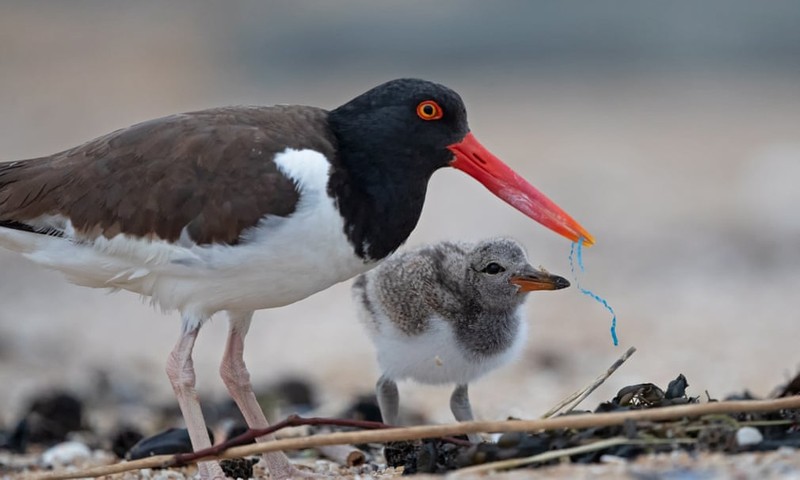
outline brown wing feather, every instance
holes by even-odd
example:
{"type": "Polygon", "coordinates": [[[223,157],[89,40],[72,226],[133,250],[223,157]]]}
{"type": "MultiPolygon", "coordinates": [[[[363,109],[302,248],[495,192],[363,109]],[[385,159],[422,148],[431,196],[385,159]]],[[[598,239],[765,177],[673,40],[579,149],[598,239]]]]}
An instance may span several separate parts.
{"type": "Polygon", "coordinates": [[[266,215],[289,216],[294,210],[299,196],[294,184],[279,172],[272,158],[287,148],[316,150],[331,158],[336,152],[335,140],[327,126],[327,111],[310,107],[281,106],[277,107],[231,107],[170,116],[146,122],[105,135],[75,148],[51,156],[0,165],[0,224],[21,225],[44,215],[61,215],[70,219],[76,231],[88,238],[100,235],[111,237],[119,233],[176,241],[185,226],[196,243],[236,243],[242,232],[266,215]]]}

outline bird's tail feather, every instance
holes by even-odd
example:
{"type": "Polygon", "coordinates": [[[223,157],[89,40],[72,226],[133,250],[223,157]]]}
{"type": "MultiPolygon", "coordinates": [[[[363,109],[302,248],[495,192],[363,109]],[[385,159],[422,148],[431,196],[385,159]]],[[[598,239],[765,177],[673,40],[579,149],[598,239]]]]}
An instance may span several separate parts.
{"type": "Polygon", "coordinates": [[[45,235],[38,234],[28,228],[15,228],[15,226],[10,226],[10,222],[0,222],[0,247],[6,248],[19,253],[31,253],[39,248],[42,241],[52,241],[52,238],[45,235]]]}

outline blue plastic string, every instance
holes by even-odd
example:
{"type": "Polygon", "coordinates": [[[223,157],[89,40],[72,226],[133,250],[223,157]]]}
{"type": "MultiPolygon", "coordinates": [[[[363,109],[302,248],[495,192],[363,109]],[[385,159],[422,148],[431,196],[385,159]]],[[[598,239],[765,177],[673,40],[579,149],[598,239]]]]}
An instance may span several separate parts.
{"type": "Polygon", "coordinates": [[[605,307],[612,314],[612,320],[610,330],[613,343],[616,347],[618,344],[618,339],[616,331],[617,318],[613,309],[606,300],[589,290],[582,287],[575,269],[575,257],[577,257],[577,262],[580,272],[585,272],[582,256],[582,250],[583,238],[579,238],[577,241],[572,243],[569,258],[570,268],[577,287],[581,293],[590,297],[605,307]]]}

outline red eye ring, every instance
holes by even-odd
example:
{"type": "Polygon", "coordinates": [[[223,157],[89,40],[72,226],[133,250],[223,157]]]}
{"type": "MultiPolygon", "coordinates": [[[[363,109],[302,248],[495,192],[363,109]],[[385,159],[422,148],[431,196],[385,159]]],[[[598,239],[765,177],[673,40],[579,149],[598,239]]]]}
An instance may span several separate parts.
{"type": "Polygon", "coordinates": [[[426,100],[418,104],[416,111],[418,116],[422,119],[428,121],[441,119],[443,116],[443,112],[442,108],[438,104],[438,103],[432,100],[426,100]]]}

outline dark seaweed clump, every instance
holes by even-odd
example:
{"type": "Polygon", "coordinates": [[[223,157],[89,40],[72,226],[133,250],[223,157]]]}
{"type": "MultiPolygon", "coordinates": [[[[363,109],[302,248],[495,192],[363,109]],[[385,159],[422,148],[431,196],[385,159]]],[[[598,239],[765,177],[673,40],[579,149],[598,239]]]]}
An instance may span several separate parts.
{"type": "MultiPolygon", "coordinates": [[[[387,444],[384,453],[388,466],[404,468],[404,474],[421,473],[441,473],[468,466],[506,459],[528,457],[551,451],[560,450],[611,438],[622,437],[633,440],[645,438],[666,440],[673,439],[692,439],[692,443],[670,442],[643,444],[624,444],[568,457],[577,464],[599,462],[602,456],[609,455],[630,459],[645,453],[668,452],[678,449],[732,452],[773,450],[783,446],[800,448],[800,410],[793,409],[767,413],[744,413],[665,422],[627,422],[622,425],[581,429],[567,429],[539,432],[515,432],[503,434],[496,443],[484,443],[467,447],[458,446],[438,439],[387,444]],[[769,420],[783,422],[778,425],[756,426],[763,438],[761,442],[743,446],[736,444],[736,432],[742,425],[769,420]]],[[[664,389],[652,383],[644,383],[627,386],[621,389],[614,398],[599,405],[594,412],[599,413],[663,407],[698,402],[698,398],[687,396],[686,390],[689,385],[682,373],[664,389]]],[[[800,394],[800,375],[780,391],[779,397],[800,394]]],[[[727,400],[754,398],[750,394],[730,396],[727,400]]],[[[559,459],[530,465],[536,467],[554,464],[559,459]]],[[[591,415],[585,411],[568,413],[570,415],[591,415]]]]}

